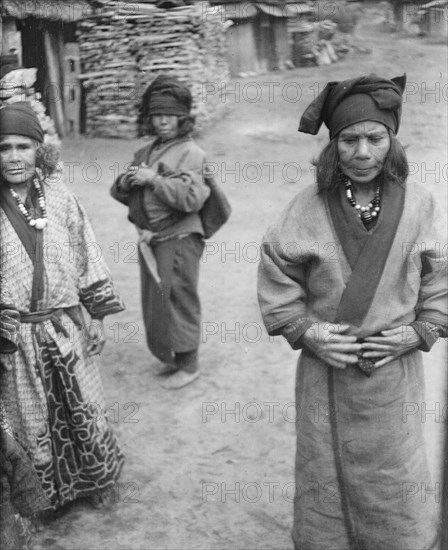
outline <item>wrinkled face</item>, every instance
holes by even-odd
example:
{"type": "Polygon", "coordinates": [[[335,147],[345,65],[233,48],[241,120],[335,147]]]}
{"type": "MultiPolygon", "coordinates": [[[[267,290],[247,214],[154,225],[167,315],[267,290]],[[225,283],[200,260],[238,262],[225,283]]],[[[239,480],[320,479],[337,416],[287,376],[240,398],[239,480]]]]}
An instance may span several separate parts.
{"type": "Polygon", "coordinates": [[[339,156],[339,161],[342,172],[353,182],[359,184],[368,183],[375,179],[381,172],[387,155],[390,148],[390,139],[388,129],[381,123],[370,121],[365,121],[354,124],[342,130],[337,139],[337,145],[339,156]]]}
{"type": "Polygon", "coordinates": [[[2,179],[11,185],[22,184],[34,177],[36,165],[36,157],[37,143],[30,138],[23,136],[10,134],[0,137],[0,166],[2,179]]]}
{"type": "Polygon", "coordinates": [[[175,138],[178,133],[179,117],[175,115],[152,115],[152,124],[155,131],[158,137],[163,141],[175,138]]]}

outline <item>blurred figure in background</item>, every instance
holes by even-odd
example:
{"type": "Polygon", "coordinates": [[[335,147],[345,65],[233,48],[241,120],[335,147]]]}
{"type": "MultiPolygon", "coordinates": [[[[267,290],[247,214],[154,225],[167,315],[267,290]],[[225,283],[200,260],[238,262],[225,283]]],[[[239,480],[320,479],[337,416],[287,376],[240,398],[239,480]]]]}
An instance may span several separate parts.
{"type": "Polygon", "coordinates": [[[130,169],[119,176],[113,185],[111,192],[113,197],[129,207],[129,220],[136,225],[140,238],[141,298],[148,348],[162,363],[156,374],[167,376],[161,385],[169,389],[178,389],[194,381],[199,375],[198,351],[201,332],[201,309],[198,291],[199,267],[204,245],[204,230],[199,213],[210,194],[209,187],[203,182],[203,166],[206,155],[191,137],[194,121],[190,114],[192,103],[191,91],[176,78],[159,75],[143,94],[140,110],[140,121],[142,133],[156,136],[154,142],[136,152],[130,169]]]}

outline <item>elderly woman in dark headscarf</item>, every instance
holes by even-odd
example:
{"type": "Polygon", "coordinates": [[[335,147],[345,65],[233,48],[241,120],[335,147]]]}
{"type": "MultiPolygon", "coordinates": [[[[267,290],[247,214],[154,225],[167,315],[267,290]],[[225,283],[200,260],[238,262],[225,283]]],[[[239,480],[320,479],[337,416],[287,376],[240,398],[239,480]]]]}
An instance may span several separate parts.
{"type": "Polygon", "coordinates": [[[447,335],[447,265],[442,253],[447,234],[433,197],[424,187],[407,181],[408,170],[405,152],[395,136],[399,128],[404,78],[386,79],[373,75],[329,84],[303,114],[299,130],[316,135],[323,121],[330,130],[330,141],[316,161],[317,183],[301,191],[265,236],[259,274],[259,304],[270,335],[283,334],[294,349],[302,349],[297,371],[296,396],[298,409],[296,469],[297,498],[295,504],[293,539],[297,549],[423,550],[433,548],[437,541],[437,512],[434,499],[421,497],[420,488],[431,488],[420,417],[408,413],[407,405],[424,402],[424,378],[421,351],[428,351],[440,335],[447,335]]]}
{"type": "Polygon", "coordinates": [[[199,375],[198,351],[201,328],[201,310],[198,292],[199,266],[204,244],[203,240],[204,230],[199,213],[211,191],[203,180],[204,151],[192,140],[193,120],[190,114],[192,99],[189,89],[174,77],[159,75],[147,89],[142,99],[140,113],[140,122],[142,133],[157,136],[152,144],[137,151],[130,169],[118,177],[111,190],[112,196],[129,207],[129,220],[135,224],[140,235],[140,254],[142,305],[148,348],[162,363],[156,374],[168,376],[161,384],[168,389],[178,389],[194,381],[199,375]]]}
{"type": "MultiPolygon", "coordinates": [[[[100,324],[106,315],[121,311],[123,305],[113,286],[109,272],[101,259],[89,257],[89,250],[95,238],[87,216],[75,197],[57,176],[57,156],[52,147],[43,144],[44,135],[36,114],[27,102],[18,102],[0,108],[0,231],[2,243],[0,258],[0,273],[9,283],[10,295],[8,300],[19,313],[19,334],[16,351],[3,348],[0,357],[0,400],[5,412],[4,418],[18,442],[30,458],[48,501],[47,507],[55,509],[79,497],[90,497],[94,505],[98,505],[106,492],[113,488],[123,463],[123,456],[104,413],[105,403],[96,356],[105,344],[100,324]],[[100,334],[95,341],[89,338],[95,324],[100,334]],[[92,322],[85,322],[86,311],[92,322]]],[[[5,310],[1,312],[0,337],[6,337],[14,316],[4,324],[5,310]]]]}

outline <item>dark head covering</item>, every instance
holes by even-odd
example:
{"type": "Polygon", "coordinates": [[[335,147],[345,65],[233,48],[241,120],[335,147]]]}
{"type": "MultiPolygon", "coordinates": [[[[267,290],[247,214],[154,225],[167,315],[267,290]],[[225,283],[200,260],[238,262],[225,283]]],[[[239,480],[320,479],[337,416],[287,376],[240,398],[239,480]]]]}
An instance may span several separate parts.
{"type": "Polygon", "coordinates": [[[330,129],[330,139],[337,135],[341,130],[355,123],[366,121],[373,121],[382,123],[396,134],[399,128],[401,115],[402,97],[406,82],[406,75],[389,79],[382,78],[374,74],[340,82],[330,82],[311,104],[306,109],[300,121],[299,131],[315,135],[323,123],[330,129]]]}
{"type": "Polygon", "coordinates": [[[0,56],[0,80],[7,74],[13,70],[19,69],[19,61],[17,53],[11,53],[5,54],[0,56]]]}
{"type": "Polygon", "coordinates": [[[25,136],[40,142],[44,142],[44,133],[36,114],[28,102],[17,102],[10,104],[8,104],[0,108],[0,136],[8,135],[12,134],[25,136]]]}
{"type": "Polygon", "coordinates": [[[192,96],[190,90],[181,82],[176,78],[171,76],[159,75],[148,87],[143,95],[140,110],[142,116],[164,115],[187,116],[190,114],[192,103],[192,96]]]}

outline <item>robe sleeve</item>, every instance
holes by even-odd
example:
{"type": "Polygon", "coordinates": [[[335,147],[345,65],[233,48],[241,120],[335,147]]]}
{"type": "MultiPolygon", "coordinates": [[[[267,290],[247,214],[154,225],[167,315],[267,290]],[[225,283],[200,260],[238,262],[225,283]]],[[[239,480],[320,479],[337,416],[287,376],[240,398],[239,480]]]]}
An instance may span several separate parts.
{"type": "Polygon", "coordinates": [[[115,289],[108,269],[103,259],[103,252],[97,242],[90,223],[84,210],[74,195],[70,193],[68,210],[69,214],[68,224],[71,242],[74,243],[73,251],[77,269],[79,294],[80,300],[92,318],[101,319],[107,315],[119,312],[125,309],[120,296],[115,289]]]}
{"type": "Polygon", "coordinates": [[[294,349],[300,349],[300,338],[313,322],[307,318],[307,308],[306,304],[307,296],[306,286],[307,274],[307,262],[297,252],[297,247],[282,236],[282,229],[278,226],[270,228],[263,239],[261,250],[261,257],[258,272],[258,299],[262,316],[267,330],[270,335],[276,335],[283,334],[294,349]]]}
{"type": "MultiPolygon", "coordinates": [[[[130,187],[127,182],[127,179],[129,175],[129,172],[123,172],[117,177],[112,186],[110,192],[112,197],[123,204],[129,207],[129,201],[130,187]]],[[[148,147],[143,147],[145,148],[140,149],[134,154],[134,158],[130,165],[136,165],[140,164],[141,160],[144,156],[148,149],[148,147]]]]}
{"type": "Polygon", "coordinates": [[[441,331],[441,327],[428,322],[418,321],[413,321],[410,325],[417,333],[422,339],[422,343],[417,347],[422,351],[427,352],[431,350],[432,346],[438,341],[439,335],[441,331]]]}
{"type": "Polygon", "coordinates": [[[416,247],[419,247],[421,256],[421,282],[416,310],[416,321],[430,323],[438,327],[441,336],[448,337],[448,277],[446,216],[441,213],[435,204],[435,199],[431,196],[430,205],[428,210],[430,215],[425,218],[425,225],[426,229],[424,237],[420,243],[415,243],[416,247]]]}
{"type": "Polygon", "coordinates": [[[126,175],[125,173],[119,175],[112,185],[110,192],[112,197],[123,204],[129,207],[129,189],[124,185],[125,181],[126,175]]]}
{"type": "Polygon", "coordinates": [[[163,162],[159,162],[158,174],[153,182],[152,191],[157,198],[167,205],[176,210],[187,213],[198,212],[203,206],[210,193],[210,188],[203,182],[203,165],[205,161],[205,157],[202,151],[198,148],[189,150],[184,154],[175,170],[163,162]]]}
{"type": "Polygon", "coordinates": [[[17,349],[17,345],[19,336],[20,324],[20,315],[16,308],[12,305],[10,296],[5,278],[0,275],[0,339],[1,353],[6,354],[14,353],[17,349]]]}

